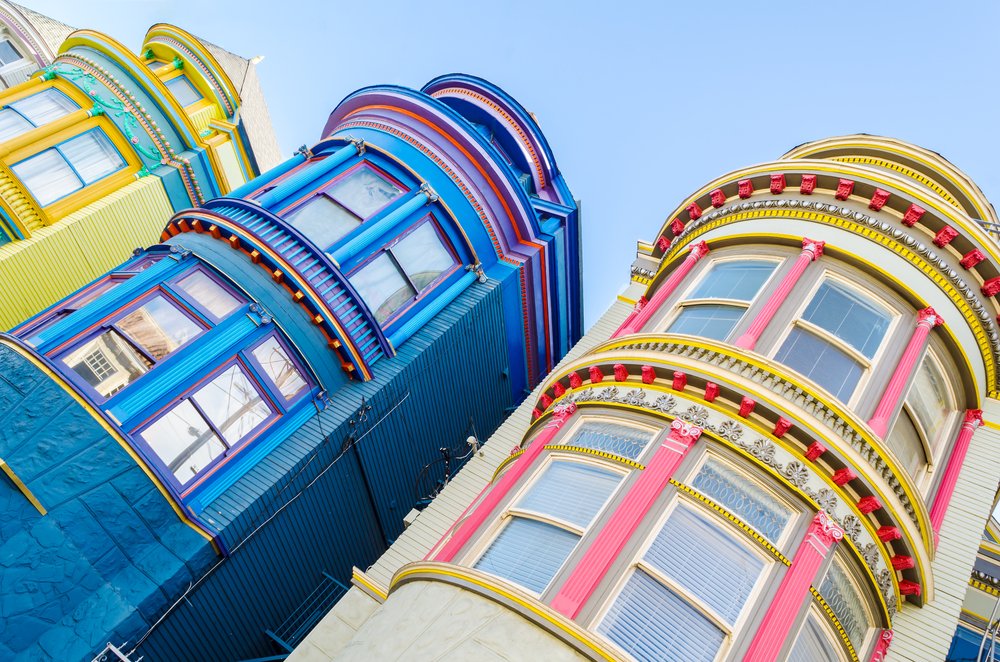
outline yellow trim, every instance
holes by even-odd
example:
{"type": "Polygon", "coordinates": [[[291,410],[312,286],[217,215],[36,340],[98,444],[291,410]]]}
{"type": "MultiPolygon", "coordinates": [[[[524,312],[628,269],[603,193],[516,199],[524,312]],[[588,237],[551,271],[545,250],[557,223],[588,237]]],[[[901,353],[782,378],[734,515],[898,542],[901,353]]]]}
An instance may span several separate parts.
{"type": "Polygon", "coordinates": [[[610,649],[591,632],[540,602],[536,598],[513,586],[480,572],[451,564],[428,562],[407,563],[393,575],[389,590],[390,595],[399,587],[413,581],[441,581],[468,590],[463,584],[470,584],[482,589],[487,600],[491,595],[496,595],[523,608],[532,615],[542,624],[564,633],[569,640],[579,642],[583,649],[591,652],[601,659],[611,661],[624,659],[610,649]]]}
{"type": "Polygon", "coordinates": [[[786,566],[791,566],[791,561],[786,557],[770,542],[741,519],[708,497],[691,487],[672,478],[668,481],[681,491],[691,496],[715,511],[731,522],[743,531],[762,547],[786,566]]]}
{"type": "Polygon", "coordinates": [[[810,586],[810,591],[830,620],[839,634],[849,653],[852,660],[856,662],[859,658],[844,628],[839,619],[825,600],[819,593],[815,587],[810,586]]]}
{"type": "Polygon", "coordinates": [[[506,467],[523,454],[525,450],[520,450],[510,455],[501,462],[496,469],[489,483],[495,482],[498,477],[506,467]]]}
{"type": "Polygon", "coordinates": [[[1000,597],[1000,589],[991,586],[979,580],[970,577],[968,584],[971,587],[995,597],[1000,597]]]}
{"type": "Polygon", "coordinates": [[[942,185],[930,177],[897,162],[870,156],[855,155],[855,156],[817,157],[824,160],[828,160],[855,165],[874,166],[894,171],[917,181],[930,189],[949,203],[961,211],[965,212],[958,200],[942,185]]]}
{"type": "Polygon", "coordinates": [[[356,585],[362,590],[371,594],[383,603],[388,597],[388,591],[378,584],[365,573],[357,567],[353,567],[352,572],[352,583],[356,585]]]}
{"type": "Polygon", "coordinates": [[[135,462],[151,481],[180,519],[207,540],[215,544],[211,536],[205,531],[193,523],[170,494],[157,476],[134,450],[118,429],[109,424],[92,405],[82,398],[64,378],[50,369],[30,353],[8,339],[0,337],[0,345],[8,347],[29,362],[59,386],[97,422],[99,426],[107,432],[135,462]]]}
{"type": "Polygon", "coordinates": [[[611,453],[588,448],[570,445],[547,445],[545,449],[551,451],[561,451],[579,454],[584,454],[593,456],[608,460],[636,469],[643,470],[645,466],[633,460],[611,453]]]}
{"type": "MultiPolygon", "coordinates": [[[[627,304],[633,307],[637,302],[637,300],[632,299],[623,295],[617,295],[617,300],[627,304]]],[[[633,276],[633,281],[638,282],[642,282],[638,279],[633,276]]]]}
{"type": "Polygon", "coordinates": [[[42,516],[46,515],[47,511],[34,494],[7,463],[0,457],[0,468],[14,484],[16,488],[20,491],[42,516]]]}
{"type": "MultiPolygon", "coordinates": [[[[904,245],[876,230],[849,220],[822,212],[768,208],[735,213],[718,219],[702,226],[685,236],[685,245],[702,235],[721,226],[736,222],[766,218],[791,218],[831,225],[867,238],[889,249],[915,266],[936,284],[952,302],[965,319],[975,337],[981,353],[986,374],[989,397],[1000,397],[997,381],[997,369],[987,332],[978,316],[971,308],[962,293],[932,264],[904,245]]],[[[852,254],[838,251],[837,247],[831,246],[825,251],[843,256],[875,269],[885,278],[891,281],[913,298],[920,299],[915,293],[887,272],[871,263],[852,254]]],[[[673,260],[680,256],[683,247],[679,241],[664,258],[653,282],[658,282],[673,260]]],[[[751,233],[745,233],[718,238],[727,240],[761,237],[772,241],[776,238],[793,238],[786,235],[751,233]]],[[[974,379],[975,402],[979,402],[981,397],[974,379]]],[[[955,344],[968,360],[960,343],[955,344]]],[[[648,290],[647,297],[652,293],[648,290]]]]}
{"type": "Polygon", "coordinates": [[[1000,424],[989,420],[983,419],[983,425],[988,428],[996,430],[1000,430],[1000,424]]]}

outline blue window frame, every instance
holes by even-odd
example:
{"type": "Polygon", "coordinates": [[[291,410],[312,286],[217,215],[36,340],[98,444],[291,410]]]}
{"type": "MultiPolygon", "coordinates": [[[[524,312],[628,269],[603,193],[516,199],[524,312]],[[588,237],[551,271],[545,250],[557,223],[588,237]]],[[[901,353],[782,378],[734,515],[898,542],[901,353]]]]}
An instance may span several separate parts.
{"type": "Polygon", "coordinates": [[[42,151],[15,164],[11,168],[21,181],[31,192],[43,207],[55,202],[126,167],[127,163],[101,128],[95,128],[42,151]]]}
{"type": "Polygon", "coordinates": [[[164,82],[167,87],[181,106],[186,107],[199,101],[204,97],[188,79],[185,75],[181,74],[164,82]]]}
{"type": "Polygon", "coordinates": [[[7,141],[34,128],[44,125],[79,109],[78,105],[62,92],[54,88],[48,88],[12,102],[0,110],[0,141],[7,141]]]}

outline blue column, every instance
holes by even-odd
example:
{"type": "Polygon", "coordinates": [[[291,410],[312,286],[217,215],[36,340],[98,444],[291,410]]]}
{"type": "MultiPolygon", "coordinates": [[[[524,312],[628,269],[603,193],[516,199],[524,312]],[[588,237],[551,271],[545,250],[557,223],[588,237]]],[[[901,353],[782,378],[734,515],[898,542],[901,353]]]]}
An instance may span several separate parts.
{"type": "Polygon", "coordinates": [[[477,278],[477,274],[470,270],[456,282],[444,292],[439,295],[428,305],[421,310],[390,336],[389,340],[393,347],[397,349],[444,308],[456,298],[477,278]]]}
{"type": "Polygon", "coordinates": [[[359,253],[364,247],[402,222],[414,212],[427,204],[437,201],[438,196],[425,182],[416,193],[406,202],[379,220],[369,224],[362,225],[362,230],[350,240],[333,252],[332,256],[338,265],[342,265],[348,260],[359,253]]]}
{"type": "Polygon", "coordinates": [[[261,206],[270,211],[273,206],[310,182],[323,176],[348,160],[364,152],[364,141],[357,140],[343,147],[311,167],[304,167],[270,191],[262,195],[257,201],[261,206]]]}

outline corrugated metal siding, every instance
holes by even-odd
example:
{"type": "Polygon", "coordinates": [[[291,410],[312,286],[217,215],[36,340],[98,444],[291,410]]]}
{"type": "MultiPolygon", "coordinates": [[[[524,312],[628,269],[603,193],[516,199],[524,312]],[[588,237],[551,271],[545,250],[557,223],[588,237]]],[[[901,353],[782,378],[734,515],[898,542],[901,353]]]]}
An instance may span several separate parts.
{"type": "Polygon", "coordinates": [[[181,602],[136,652],[148,660],[235,659],[271,654],[273,649],[263,630],[279,625],[317,585],[324,570],[347,584],[353,566],[367,567],[386,549],[383,534],[390,542],[403,531],[402,520],[417,498],[413,483],[424,466],[440,457],[438,448],[464,446],[470,415],[481,438],[487,437],[502,421],[513,396],[503,373],[508,366],[500,285],[493,281],[470,287],[398,351],[396,358],[379,362],[375,379],[367,383],[352,382],[336,393],[326,410],[312,418],[205,510],[233,554],[181,602]],[[350,424],[363,400],[372,407],[365,422],[350,424]],[[354,431],[359,440],[354,448],[341,455],[344,440],[354,431]],[[367,478],[375,503],[370,500],[363,479],[367,478]],[[290,504],[268,521],[285,504],[290,504]]]}

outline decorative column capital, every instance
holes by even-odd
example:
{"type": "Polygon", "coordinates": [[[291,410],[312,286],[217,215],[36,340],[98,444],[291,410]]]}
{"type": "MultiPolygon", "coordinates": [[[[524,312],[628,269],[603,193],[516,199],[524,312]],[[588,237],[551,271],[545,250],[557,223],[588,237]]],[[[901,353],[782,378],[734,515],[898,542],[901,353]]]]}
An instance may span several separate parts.
{"type": "Polygon", "coordinates": [[[917,326],[924,326],[929,329],[940,325],[944,323],[944,319],[938,315],[932,307],[928,307],[917,312],[918,319],[917,326]]]}
{"type": "Polygon", "coordinates": [[[363,155],[366,149],[364,140],[359,138],[350,138],[349,140],[352,145],[356,148],[358,155],[363,155]]]}
{"type": "Polygon", "coordinates": [[[814,261],[823,255],[825,243],[824,241],[813,240],[803,237],[802,240],[803,254],[809,254],[811,258],[811,261],[814,261]]]}
{"type": "Polygon", "coordinates": [[[670,428],[669,439],[680,443],[687,447],[693,445],[700,437],[703,431],[702,428],[687,422],[680,419],[674,419],[670,428]]]}
{"type": "Polygon", "coordinates": [[[699,260],[710,252],[710,249],[706,241],[701,241],[691,246],[690,251],[690,255],[695,261],[699,260]]]}
{"type": "Polygon", "coordinates": [[[557,429],[562,427],[572,416],[577,411],[577,407],[575,403],[569,402],[571,403],[560,403],[553,408],[553,413],[552,422],[557,429]]]}
{"type": "Polygon", "coordinates": [[[883,629],[880,634],[869,662],[883,662],[887,653],[893,637],[893,631],[890,629],[883,629]]]}
{"type": "Polygon", "coordinates": [[[419,190],[422,193],[427,197],[427,203],[433,203],[438,201],[439,197],[432,187],[426,182],[425,182],[420,185],[419,190]]]}
{"type": "Polygon", "coordinates": [[[964,424],[971,425],[974,430],[983,424],[982,411],[981,409],[969,409],[965,411],[964,424]]]}
{"type": "Polygon", "coordinates": [[[814,536],[827,547],[831,547],[844,538],[844,530],[823,511],[819,511],[811,523],[807,532],[807,539],[810,535],[814,536]]]}

